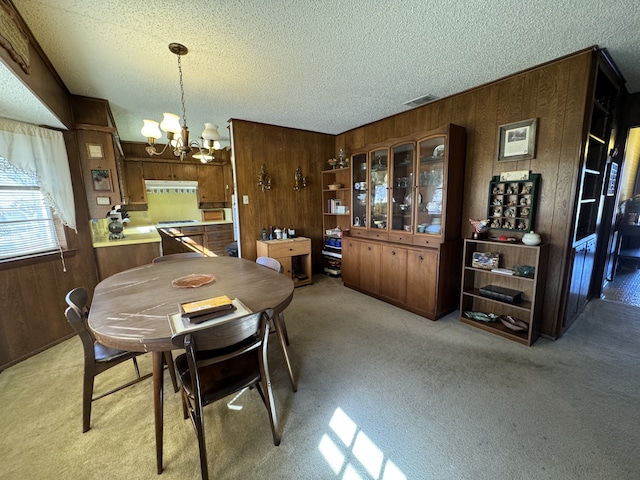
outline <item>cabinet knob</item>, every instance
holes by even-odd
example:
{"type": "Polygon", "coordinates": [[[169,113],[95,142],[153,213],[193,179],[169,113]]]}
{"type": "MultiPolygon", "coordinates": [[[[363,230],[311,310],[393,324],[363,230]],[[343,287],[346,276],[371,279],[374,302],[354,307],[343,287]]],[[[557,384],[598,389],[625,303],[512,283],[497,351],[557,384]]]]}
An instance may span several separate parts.
{"type": "Polygon", "coordinates": [[[424,257],[422,255],[418,255],[420,256],[418,257],[420,261],[424,260],[424,257]]]}
{"type": "Polygon", "coordinates": [[[396,254],[395,250],[391,250],[393,251],[391,252],[394,257],[396,254]]]}

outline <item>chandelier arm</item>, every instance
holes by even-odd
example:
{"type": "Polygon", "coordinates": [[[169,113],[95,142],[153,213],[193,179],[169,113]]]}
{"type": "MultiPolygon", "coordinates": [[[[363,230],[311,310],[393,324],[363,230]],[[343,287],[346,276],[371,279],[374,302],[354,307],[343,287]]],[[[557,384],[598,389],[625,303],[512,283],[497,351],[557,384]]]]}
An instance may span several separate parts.
{"type": "Polygon", "coordinates": [[[156,144],[150,145],[148,145],[145,149],[148,154],[154,156],[158,156],[162,155],[166,151],[168,147],[170,142],[167,142],[164,146],[164,147],[159,153],[156,148],[156,144]]]}

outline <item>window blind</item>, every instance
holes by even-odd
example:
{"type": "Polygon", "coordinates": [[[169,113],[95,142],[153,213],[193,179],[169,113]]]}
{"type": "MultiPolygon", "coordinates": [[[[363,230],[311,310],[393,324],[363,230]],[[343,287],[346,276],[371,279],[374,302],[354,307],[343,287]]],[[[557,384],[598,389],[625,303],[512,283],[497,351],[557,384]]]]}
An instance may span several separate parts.
{"type": "Polygon", "coordinates": [[[4,158],[0,157],[0,259],[6,259],[59,250],[53,216],[51,210],[45,202],[44,197],[37,184],[35,176],[17,169],[8,163],[4,158]]]}

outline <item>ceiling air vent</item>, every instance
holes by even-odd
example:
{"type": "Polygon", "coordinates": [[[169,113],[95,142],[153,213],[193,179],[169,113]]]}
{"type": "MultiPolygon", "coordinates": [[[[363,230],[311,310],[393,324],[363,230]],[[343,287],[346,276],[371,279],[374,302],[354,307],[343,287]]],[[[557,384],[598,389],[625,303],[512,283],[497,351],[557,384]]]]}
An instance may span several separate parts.
{"type": "Polygon", "coordinates": [[[439,97],[429,94],[426,95],[422,96],[409,101],[403,103],[403,105],[410,107],[418,107],[424,105],[433,101],[437,99],[439,97]]]}

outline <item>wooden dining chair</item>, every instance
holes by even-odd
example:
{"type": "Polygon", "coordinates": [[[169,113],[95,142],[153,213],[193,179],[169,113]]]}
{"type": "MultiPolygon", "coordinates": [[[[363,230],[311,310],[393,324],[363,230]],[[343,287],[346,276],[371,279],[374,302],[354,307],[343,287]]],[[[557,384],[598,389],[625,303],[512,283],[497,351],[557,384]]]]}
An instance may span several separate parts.
{"type": "Polygon", "coordinates": [[[183,253],[178,253],[160,256],[153,259],[151,263],[156,263],[170,261],[175,261],[182,260],[190,258],[200,258],[206,256],[200,252],[181,252],[183,253]]]}
{"type": "MultiPolygon", "coordinates": [[[[68,306],[65,312],[65,316],[80,338],[83,346],[84,354],[83,401],[83,434],[90,429],[92,402],[116,392],[150,377],[152,372],[141,377],[136,357],[146,352],[130,352],[112,348],[101,344],[96,340],[86,324],[89,310],[88,293],[86,289],[81,286],[70,291],[65,298],[68,306]],[[107,392],[94,397],[93,393],[95,377],[101,373],[115,366],[131,359],[134,366],[136,378],[107,392]]],[[[178,392],[178,388],[171,352],[165,352],[164,358],[169,368],[175,391],[178,392]]]]}
{"type": "Polygon", "coordinates": [[[278,424],[267,359],[267,347],[270,327],[269,316],[266,310],[173,336],[172,342],[176,348],[184,348],[186,352],[176,358],[176,367],[182,388],[184,418],[190,418],[195,429],[199,446],[202,480],[209,480],[203,414],[203,407],[241,390],[255,387],[268,411],[274,445],[278,446],[281,440],[278,424]]]}
{"type": "MultiPolygon", "coordinates": [[[[297,386],[294,378],[288,350],[288,345],[290,345],[288,334],[286,327],[283,311],[274,312],[272,320],[274,325],[275,330],[281,329],[284,340],[284,344],[281,343],[281,347],[283,355],[288,371],[293,391],[297,391],[297,386]]],[[[283,273],[284,269],[277,259],[270,257],[261,256],[256,258],[256,263],[271,269],[280,273],[283,273]]]]}

